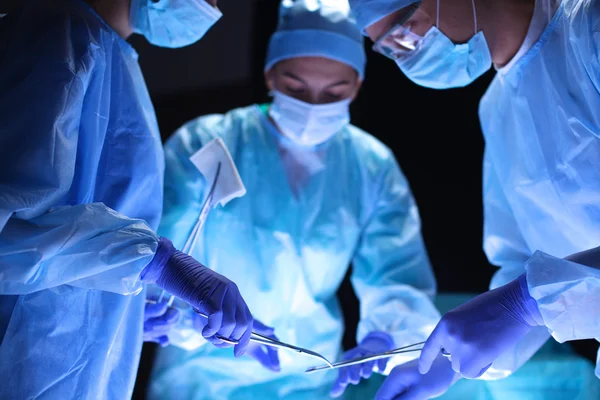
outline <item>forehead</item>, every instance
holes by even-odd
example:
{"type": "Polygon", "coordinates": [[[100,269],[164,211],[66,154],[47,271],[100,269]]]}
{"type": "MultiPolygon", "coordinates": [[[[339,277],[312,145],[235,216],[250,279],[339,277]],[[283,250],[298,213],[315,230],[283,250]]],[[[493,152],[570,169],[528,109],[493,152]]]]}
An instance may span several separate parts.
{"type": "Polygon", "coordinates": [[[275,72],[279,74],[291,74],[299,77],[306,76],[323,79],[334,79],[347,78],[356,75],[356,71],[348,65],[342,62],[322,57],[299,57],[285,60],[276,64],[275,72]]]}

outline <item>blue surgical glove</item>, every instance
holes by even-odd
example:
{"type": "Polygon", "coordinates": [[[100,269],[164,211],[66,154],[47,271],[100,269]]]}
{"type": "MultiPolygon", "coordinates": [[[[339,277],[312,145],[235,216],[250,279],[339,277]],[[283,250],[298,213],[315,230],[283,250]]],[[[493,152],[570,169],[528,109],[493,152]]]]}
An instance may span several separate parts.
{"type": "Polygon", "coordinates": [[[440,354],[434,361],[428,373],[422,375],[418,369],[418,360],[414,360],[405,364],[395,367],[386,379],[376,394],[375,400],[423,400],[433,398],[443,394],[459,379],[459,375],[453,371],[450,361],[440,354]]]}
{"type": "MultiPolygon", "coordinates": [[[[369,379],[371,376],[376,365],[379,372],[383,372],[386,367],[388,359],[382,359],[380,360],[367,362],[360,364],[342,368],[339,370],[338,377],[330,392],[331,397],[335,398],[341,396],[344,392],[348,384],[358,384],[362,378],[369,379]]],[[[383,352],[390,350],[394,347],[394,343],[393,339],[388,333],[377,331],[373,331],[366,336],[357,347],[348,351],[342,356],[342,360],[346,360],[383,352]]]]}
{"type": "Polygon", "coordinates": [[[179,310],[168,306],[167,302],[159,303],[151,303],[147,302],[145,306],[144,321],[144,333],[143,337],[145,342],[155,342],[164,347],[169,344],[168,332],[178,321],[180,317],[179,310]]]}
{"type": "MultiPolygon", "coordinates": [[[[275,372],[280,372],[280,363],[277,349],[271,346],[262,345],[254,342],[250,342],[244,355],[254,358],[257,361],[264,367],[275,372]]],[[[261,323],[261,322],[255,319],[254,318],[252,331],[267,337],[277,340],[279,340],[274,334],[274,329],[261,323]]],[[[195,330],[201,332],[205,327],[207,322],[206,318],[201,317],[196,314],[193,318],[193,326],[195,330]]],[[[221,344],[217,343],[215,347],[227,347],[226,343],[221,344]]]]}
{"type": "Polygon", "coordinates": [[[419,369],[422,373],[426,373],[442,348],[449,353],[453,369],[469,379],[481,376],[504,351],[512,347],[534,327],[543,324],[535,301],[529,294],[524,274],[517,279],[503,286],[482,294],[445,314],[424,345],[420,358],[419,369]]]}
{"type": "Polygon", "coordinates": [[[160,238],[159,244],[153,260],[141,273],[141,277],[144,282],[156,284],[168,292],[182,299],[208,316],[208,321],[202,332],[203,337],[212,343],[228,347],[216,335],[238,341],[233,351],[236,357],[243,355],[248,345],[251,333],[253,318],[236,285],[228,279],[204,266],[188,255],[176,250],[168,239],[160,238]]]}

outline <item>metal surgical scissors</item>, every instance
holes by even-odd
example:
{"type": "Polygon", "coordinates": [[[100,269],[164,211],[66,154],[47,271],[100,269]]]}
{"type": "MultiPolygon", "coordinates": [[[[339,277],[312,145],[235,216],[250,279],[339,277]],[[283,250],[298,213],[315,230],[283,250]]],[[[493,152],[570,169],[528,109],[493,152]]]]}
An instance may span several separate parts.
{"type": "MultiPolygon", "coordinates": [[[[385,352],[356,358],[334,363],[331,365],[326,365],[311,367],[304,372],[309,373],[327,369],[335,369],[359,364],[371,361],[388,358],[400,354],[417,351],[421,351],[423,347],[417,348],[412,348],[416,346],[422,345],[426,342],[424,341],[416,343],[385,352]]],[[[450,357],[449,353],[442,349],[441,352],[443,356],[450,357]]]]}

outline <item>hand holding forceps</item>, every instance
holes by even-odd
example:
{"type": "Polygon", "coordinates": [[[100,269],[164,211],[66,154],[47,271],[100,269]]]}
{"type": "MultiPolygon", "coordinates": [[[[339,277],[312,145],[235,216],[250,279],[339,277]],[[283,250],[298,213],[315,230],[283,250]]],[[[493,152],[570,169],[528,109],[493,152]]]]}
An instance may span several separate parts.
{"type": "MultiPolygon", "coordinates": [[[[221,164],[219,161],[211,188],[203,205],[197,222],[193,229],[191,234],[184,247],[183,252],[188,253],[194,248],[200,231],[201,231],[209,212],[213,207],[215,202],[214,196],[221,169],[221,164]]],[[[331,363],[323,356],[315,352],[272,339],[254,332],[252,332],[250,341],[263,345],[273,347],[280,349],[285,349],[316,358],[331,366],[331,363]]],[[[233,340],[217,335],[215,337],[226,343],[234,345],[238,344],[238,341],[233,340]]],[[[194,311],[199,315],[205,318],[209,317],[194,307],[194,311]]],[[[173,304],[174,297],[169,298],[169,306],[173,304]]],[[[163,291],[158,301],[162,301],[163,296],[166,292],[163,291]]]]}
{"type": "MultiPolygon", "coordinates": [[[[424,341],[405,346],[395,349],[380,353],[374,354],[338,362],[331,364],[312,367],[309,368],[304,372],[309,373],[329,369],[334,369],[346,367],[372,361],[388,358],[400,354],[417,351],[421,351],[423,347],[417,348],[413,348],[422,345],[426,342],[424,341]]],[[[450,357],[449,353],[442,349],[441,354],[445,357],[450,357]]]]}
{"type": "MultiPolygon", "coordinates": [[[[285,349],[293,351],[300,354],[319,359],[327,364],[324,368],[333,368],[333,366],[329,360],[320,354],[310,350],[285,343],[259,334],[252,331],[250,341],[263,345],[280,349],[285,349]]],[[[217,335],[215,337],[226,343],[233,345],[239,344],[237,341],[217,335]]],[[[194,311],[201,317],[207,318],[209,317],[194,307],[194,311]]]]}

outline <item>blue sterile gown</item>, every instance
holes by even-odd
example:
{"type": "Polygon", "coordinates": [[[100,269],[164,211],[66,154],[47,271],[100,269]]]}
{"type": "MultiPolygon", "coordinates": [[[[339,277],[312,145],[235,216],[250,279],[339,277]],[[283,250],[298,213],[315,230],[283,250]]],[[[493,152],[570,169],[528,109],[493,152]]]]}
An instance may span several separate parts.
{"type": "Polygon", "coordinates": [[[125,399],[131,397],[141,349],[144,302],[143,285],[137,276],[152,258],[158,242],[155,232],[161,215],[164,160],[154,112],[133,48],[117,35],[85,2],[78,0],[32,1],[22,2],[21,7],[0,20],[0,377],[0,399],[125,399]]]}
{"type": "Polygon", "coordinates": [[[509,350],[493,364],[489,375],[497,377],[505,376],[519,367],[552,335],[559,341],[600,337],[600,257],[596,256],[596,262],[586,266],[570,263],[561,258],[600,246],[600,4],[595,0],[564,0],[536,43],[507,71],[496,76],[480,103],[480,117],[486,144],[484,167],[485,234],[484,247],[490,261],[501,267],[492,281],[492,288],[504,284],[526,271],[531,295],[535,298],[547,327],[536,328],[514,348],[509,350]]]}
{"type": "MultiPolygon", "coordinates": [[[[314,350],[333,360],[338,359],[343,331],[342,314],[335,293],[352,261],[352,281],[360,302],[360,318],[357,337],[359,341],[372,330],[389,331],[397,347],[425,340],[440,316],[431,302],[436,286],[421,236],[419,215],[407,182],[400,170],[391,151],[373,137],[352,126],[345,128],[324,144],[312,149],[301,149],[282,137],[266,116],[266,107],[251,106],[220,115],[206,116],[190,122],[177,131],[166,145],[165,210],[160,233],[170,237],[179,248],[185,243],[197,219],[206,191],[206,181],[188,159],[215,136],[222,138],[233,157],[248,194],[211,211],[192,255],[237,283],[255,318],[273,327],[281,340],[314,350]]],[[[171,336],[172,342],[188,351],[172,346],[160,350],[152,378],[150,399],[271,399],[326,398],[337,372],[304,374],[304,369],[320,361],[280,350],[281,373],[269,372],[248,356],[236,360],[230,351],[202,345],[204,340],[194,330],[187,317],[171,336]]],[[[414,353],[394,361],[389,366],[419,356],[414,353]]]]}

